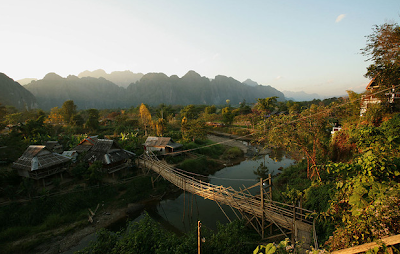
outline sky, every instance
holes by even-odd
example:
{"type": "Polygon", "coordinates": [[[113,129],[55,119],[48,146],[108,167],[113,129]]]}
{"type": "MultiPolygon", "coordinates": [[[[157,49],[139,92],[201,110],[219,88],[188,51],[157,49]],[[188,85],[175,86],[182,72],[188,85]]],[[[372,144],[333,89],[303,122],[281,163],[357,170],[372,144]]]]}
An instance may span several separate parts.
{"type": "Polygon", "coordinates": [[[367,43],[366,36],[372,33],[373,26],[388,23],[400,23],[400,0],[271,0],[123,0],[34,0],[0,0],[0,71],[15,80],[26,78],[42,79],[48,72],[54,72],[61,76],[76,75],[85,70],[103,69],[107,72],[129,70],[136,73],[160,72],[181,77],[191,70],[212,79],[217,75],[232,77],[240,81],[250,79],[262,85],[269,85],[281,91],[302,91],[328,97],[346,94],[346,89],[362,93],[369,81],[363,76],[369,63],[360,51],[367,43]]]}

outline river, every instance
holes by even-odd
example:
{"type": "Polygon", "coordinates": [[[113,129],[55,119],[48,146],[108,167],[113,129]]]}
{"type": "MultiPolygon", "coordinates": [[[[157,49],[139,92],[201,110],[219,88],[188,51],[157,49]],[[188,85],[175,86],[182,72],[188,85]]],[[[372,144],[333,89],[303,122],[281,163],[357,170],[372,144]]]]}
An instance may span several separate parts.
{"type": "MultiPolygon", "coordinates": [[[[218,221],[223,224],[229,222],[228,218],[224,215],[224,211],[231,220],[237,218],[234,212],[229,206],[221,205],[223,212],[215,201],[202,198],[189,193],[183,193],[176,198],[172,199],[165,199],[158,203],[154,209],[148,211],[151,216],[166,227],[185,232],[193,228],[193,225],[197,225],[199,219],[203,225],[211,229],[216,229],[218,221]]],[[[274,161],[267,155],[263,155],[253,159],[247,159],[239,164],[225,167],[209,177],[211,184],[222,185],[225,187],[231,187],[238,191],[246,187],[253,185],[259,181],[254,173],[261,163],[265,164],[271,174],[275,175],[280,172],[279,168],[284,168],[294,163],[294,161],[284,156],[278,161],[274,161]]]]}
{"type": "MultiPolygon", "coordinates": [[[[230,219],[234,220],[236,216],[233,210],[228,206],[220,204],[224,211],[219,208],[218,203],[187,193],[183,193],[174,198],[167,198],[157,203],[146,206],[145,210],[152,218],[160,223],[165,228],[173,232],[180,234],[187,232],[192,229],[197,225],[197,221],[200,220],[203,226],[213,230],[217,229],[217,222],[224,224],[229,222],[228,218],[223,213],[225,212],[230,219]]],[[[252,159],[248,158],[239,164],[226,167],[209,176],[210,184],[221,185],[225,187],[230,186],[236,190],[253,185],[259,181],[254,173],[261,163],[265,164],[271,174],[275,175],[280,172],[279,168],[285,168],[293,164],[294,160],[281,155],[278,160],[271,159],[269,155],[261,155],[252,159]]],[[[79,244],[68,251],[63,253],[70,254],[87,246],[91,240],[97,239],[94,233],[84,238],[79,244]]],[[[107,229],[115,231],[122,229],[126,226],[126,220],[124,219],[112,225],[107,229]]],[[[144,217],[143,213],[131,220],[139,221],[144,217]]]]}

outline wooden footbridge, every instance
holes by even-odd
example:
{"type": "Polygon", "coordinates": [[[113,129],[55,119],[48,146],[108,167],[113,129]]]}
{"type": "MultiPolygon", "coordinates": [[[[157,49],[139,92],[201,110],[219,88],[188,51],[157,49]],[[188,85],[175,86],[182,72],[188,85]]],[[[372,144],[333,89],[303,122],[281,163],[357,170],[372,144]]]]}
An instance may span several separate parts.
{"type": "Polygon", "coordinates": [[[312,243],[312,239],[314,239],[314,245],[317,245],[315,231],[314,221],[307,216],[312,212],[295,206],[273,201],[271,198],[271,179],[260,180],[260,182],[250,187],[244,188],[239,191],[235,190],[231,187],[227,187],[211,184],[201,180],[189,174],[189,173],[176,168],[159,159],[152,153],[149,152],[140,156],[138,160],[138,164],[155,172],[160,176],[172,183],[184,191],[215,201],[227,217],[229,218],[219,204],[224,204],[230,206],[237,217],[240,218],[237,212],[253,226],[263,239],[268,239],[264,237],[266,228],[270,227],[274,225],[281,231],[280,235],[284,236],[288,238],[290,233],[292,241],[301,242],[309,248],[312,243]],[[261,190],[259,195],[252,195],[249,190],[257,187],[261,190]],[[270,192],[265,191],[265,188],[268,183],[270,192]]]}

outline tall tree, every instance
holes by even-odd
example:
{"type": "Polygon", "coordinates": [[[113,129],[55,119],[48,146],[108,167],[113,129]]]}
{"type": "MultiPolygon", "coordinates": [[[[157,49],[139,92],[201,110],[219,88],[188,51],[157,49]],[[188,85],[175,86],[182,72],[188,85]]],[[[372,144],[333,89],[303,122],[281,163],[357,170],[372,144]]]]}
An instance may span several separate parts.
{"type": "Polygon", "coordinates": [[[367,37],[367,43],[366,47],[362,49],[362,54],[368,57],[367,60],[373,62],[367,69],[366,77],[375,78],[376,84],[383,88],[399,85],[400,83],[400,28],[397,23],[390,24],[386,23],[379,26],[376,25],[373,29],[373,33],[367,37]]]}
{"type": "MultiPolygon", "coordinates": [[[[327,154],[327,147],[329,143],[330,133],[328,128],[328,112],[324,107],[320,106],[312,105],[310,109],[305,110],[299,114],[296,113],[268,118],[266,126],[270,128],[263,133],[262,138],[268,144],[285,149],[300,158],[304,156],[307,160],[307,176],[310,178],[319,178],[319,168],[320,164],[325,158],[327,154]]],[[[264,123],[260,122],[260,128],[264,128],[264,123]]]]}
{"type": "Polygon", "coordinates": [[[77,112],[76,105],[75,105],[73,100],[68,100],[64,102],[61,109],[61,113],[64,119],[64,122],[68,124],[71,124],[74,116],[77,112]]]}
{"type": "Polygon", "coordinates": [[[99,126],[99,111],[96,109],[90,109],[86,112],[88,112],[88,118],[85,124],[86,128],[87,128],[93,131],[97,130],[99,126]]]}
{"type": "Polygon", "coordinates": [[[182,117],[186,117],[189,121],[190,120],[197,118],[198,114],[198,111],[197,111],[195,106],[191,104],[186,106],[180,112],[182,117]]]}
{"type": "Polygon", "coordinates": [[[228,125],[231,125],[233,121],[235,116],[232,112],[231,108],[230,107],[226,107],[222,109],[223,122],[228,125]]]}
{"type": "Polygon", "coordinates": [[[197,119],[189,121],[184,118],[182,121],[181,132],[182,130],[182,138],[187,141],[193,141],[193,142],[197,139],[206,139],[207,135],[207,132],[205,123],[203,119],[197,119]]]}
{"type": "Polygon", "coordinates": [[[149,126],[151,126],[152,121],[151,118],[152,118],[151,115],[150,111],[148,109],[145,104],[142,103],[140,106],[139,110],[140,120],[141,118],[141,123],[143,126],[145,130],[145,136],[147,136],[147,130],[149,126]]]}
{"type": "Polygon", "coordinates": [[[211,114],[216,113],[216,106],[214,105],[210,106],[207,106],[204,111],[206,114],[211,114]]]}
{"type": "Polygon", "coordinates": [[[52,108],[48,117],[45,122],[50,124],[57,125],[61,125],[63,122],[63,116],[61,112],[61,109],[57,107],[53,107],[55,108],[52,108]]]}
{"type": "Polygon", "coordinates": [[[277,96],[272,96],[274,97],[270,97],[262,99],[257,99],[257,107],[260,111],[269,113],[273,111],[277,105],[277,96]]]}
{"type": "Polygon", "coordinates": [[[162,118],[159,118],[156,124],[157,136],[161,136],[162,137],[165,131],[166,127],[166,120],[162,118]]]}

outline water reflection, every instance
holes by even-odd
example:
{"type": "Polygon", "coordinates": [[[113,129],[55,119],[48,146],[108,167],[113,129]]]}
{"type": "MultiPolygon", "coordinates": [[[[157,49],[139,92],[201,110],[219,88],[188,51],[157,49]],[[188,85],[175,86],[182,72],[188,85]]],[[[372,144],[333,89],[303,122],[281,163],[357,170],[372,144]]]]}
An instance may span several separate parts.
{"type": "Polygon", "coordinates": [[[276,162],[278,162],[282,161],[285,156],[284,150],[282,149],[271,149],[270,154],[269,152],[269,157],[276,162]]]}
{"type": "MultiPolygon", "coordinates": [[[[174,199],[169,199],[161,201],[156,208],[157,214],[163,218],[169,224],[183,232],[187,232],[197,225],[197,220],[201,220],[202,225],[212,229],[216,229],[217,221],[224,224],[230,222],[223,213],[225,212],[231,220],[236,218],[237,211],[233,210],[228,206],[220,204],[220,208],[216,202],[188,193],[184,193],[174,199]],[[222,207],[224,212],[220,211],[222,207]]],[[[226,167],[217,172],[209,177],[211,184],[220,185],[232,188],[239,191],[258,182],[260,176],[254,173],[258,170],[262,173],[268,172],[262,170],[266,167],[269,173],[276,175],[281,167],[287,167],[295,161],[282,155],[279,160],[273,160],[267,154],[253,159],[248,159],[237,165],[226,167]],[[259,165],[262,165],[261,170],[259,165]]]]}

